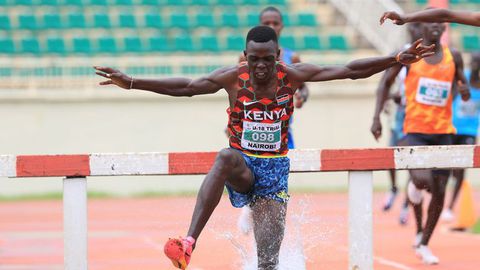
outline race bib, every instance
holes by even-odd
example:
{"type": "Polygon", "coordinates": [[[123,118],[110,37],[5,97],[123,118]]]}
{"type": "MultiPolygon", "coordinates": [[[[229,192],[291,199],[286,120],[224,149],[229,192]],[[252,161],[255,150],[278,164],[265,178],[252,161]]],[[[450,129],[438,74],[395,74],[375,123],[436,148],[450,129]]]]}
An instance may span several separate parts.
{"type": "Polygon", "coordinates": [[[451,82],[440,81],[428,78],[420,78],[417,91],[416,98],[416,102],[427,105],[431,105],[435,106],[444,107],[447,103],[451,88],[451,82]]]}
{"type": "Polygon", "coordinates": [[[275,123],[262,123],[243,121],[243,130],[241,144],[242,148],[249,150],[260,151],[278,151],[281,146],[281,122],[275,123]]]}

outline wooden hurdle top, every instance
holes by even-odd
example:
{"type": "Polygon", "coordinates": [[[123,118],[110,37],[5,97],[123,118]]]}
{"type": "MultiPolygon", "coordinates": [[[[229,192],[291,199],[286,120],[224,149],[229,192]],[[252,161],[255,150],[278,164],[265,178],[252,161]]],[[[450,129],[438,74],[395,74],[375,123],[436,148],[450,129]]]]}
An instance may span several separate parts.
{"type": "MultiPolygon", "coordinates": [[[[207,173],[214,161],[217,152],[195,152],[161,153],[151,152],[153,153],[100,153],[76,155],[0,155],[0,177],[54,177],[77,176],[105,176],[138,175],[180,175],[203,174],[207,173]]],[[[408,169],[459,168],[480,168],[480,146],[468,145],[460,146],[430,146],[360,149],[305,149],[291,150],[288,155],[291,160],[291,172],[351,171],[367,171],[395,169],[399,170],[408,169]]]]}

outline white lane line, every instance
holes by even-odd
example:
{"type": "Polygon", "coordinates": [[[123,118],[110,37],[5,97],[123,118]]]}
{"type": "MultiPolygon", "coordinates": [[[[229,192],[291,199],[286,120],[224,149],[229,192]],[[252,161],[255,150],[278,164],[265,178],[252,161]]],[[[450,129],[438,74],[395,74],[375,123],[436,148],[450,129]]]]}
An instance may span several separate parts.
{"type": "MultiPolygon", "coordinates": [[[[415,270],[415,269],[397,262],[383,258],[378,256],[374,256],[373,259],[380,264],[392,267],[397,269],[404,270],[415,270]]],[[[348,247],[344,246],[341,246],[336,249],[349,253],[348,252],[348,247]]]]}

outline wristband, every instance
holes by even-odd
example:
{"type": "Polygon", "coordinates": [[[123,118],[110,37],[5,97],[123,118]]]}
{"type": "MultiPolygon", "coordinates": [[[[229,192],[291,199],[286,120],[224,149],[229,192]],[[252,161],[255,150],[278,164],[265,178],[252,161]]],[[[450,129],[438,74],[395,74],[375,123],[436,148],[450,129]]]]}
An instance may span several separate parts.
{"type": "Polygon", "coordinates": [[[131,80],[129,89],[132,89],[133,85],[133,81],[134,81],[133,77],[131,77],[131,80]]]}

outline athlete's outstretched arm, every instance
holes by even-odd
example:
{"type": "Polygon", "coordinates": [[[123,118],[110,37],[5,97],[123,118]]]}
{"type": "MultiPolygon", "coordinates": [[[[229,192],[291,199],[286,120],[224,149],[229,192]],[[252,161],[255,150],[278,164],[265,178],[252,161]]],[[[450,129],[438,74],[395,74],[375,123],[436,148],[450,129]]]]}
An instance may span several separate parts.
{"type": "Polygon", "coordinates": [[[353,61],[345,66],[339,66],[323,67],[311,64],[305,64],[301,63],[292,65],[292,69],[289,75],[292,79],[301,83],[306,82],[326,81],[340,79],[359,79],[369,77],[377,73],[399,64],[409,64],[414,63],[425,57],[434,54],[433,49],[435,45],[425,46],[421,44],[422,39],[419,39],[411,45],[411,47],[401,52],[396,56],[379,57],[367,58],[353,61]]]}
{"type": "Polygon", "coordinates": [[[393,11],[385,12],[381,18],[379,23],[383,24],[387,19],[392,20],[392,22],[398,25],[402,25],[406,23],[413,22],[437,22],[441,23],[448,22],[452,22],[469,25],[476,26],[480,26],[480,12],[462,11],[456,11],[445,9],[428,9],[408,14],[403,14],[403,15],[393,11]]]}
{"type": "Polygon", "coordinates": [[[136,89],[149,91],[164,95],[177,96],[186,96],[190,97],[196,95],[209,94],[217,92],[221,89],[227,87],[231,82],[236,80],[236,67],[231,67],[221,68],[204,77],[196,79],[184,78],[170,78],[154,80],[155,79],[140,79],[129,76],[115,69],[107,67],[95,67],[97,75],[107,78],[107,80],[100,83],[100,85],[116,85],[125,89],[136,89]]]}
{"type": "Polygon", "coordinates": [[[380,113],[383,111],[384,105],[389,96],[390,91],[391,87],[394,83],[400,71],[403,66],[401,65],[395,65],[394,67],[387,69],[383,75],[376,92],[376,104],[373,118],[373,122],[371,128],[371,132],[377,141],[381,136],[382,132],[382,127],[380,119],[380,113]]]}
{"type": "Polygon", "coordinates": [[[453,94],[455,95],[460,94],[462,99],[462,100],[466,101],[470,99],[470,90],[469,90],[467,78],[465,77],[464,70],[464,63],[462,55],[459,51],[455,49],[451,49],[451,52],[454,60],[455,66],[455,76],[453,86],[453,94]]]}

